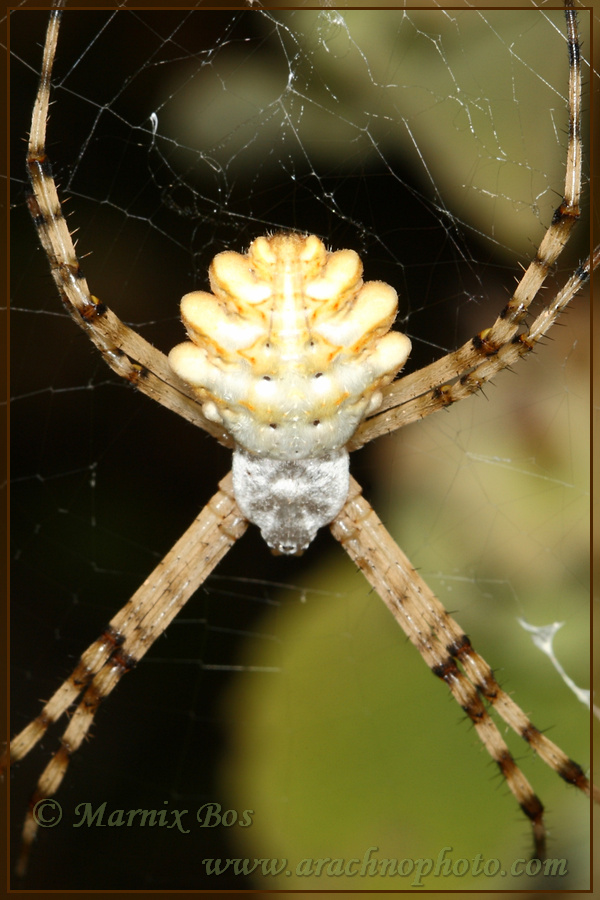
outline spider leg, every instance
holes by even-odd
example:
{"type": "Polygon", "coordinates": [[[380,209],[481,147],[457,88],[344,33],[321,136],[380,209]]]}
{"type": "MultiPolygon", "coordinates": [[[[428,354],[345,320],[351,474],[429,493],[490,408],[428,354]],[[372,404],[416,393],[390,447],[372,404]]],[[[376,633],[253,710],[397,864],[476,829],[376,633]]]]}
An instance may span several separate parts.
{"type": "MultiPolygon", "coordinates": [[[[494,355],[483,357],[480,362],[451,383],[441,383],[409,399],[401,401],[399,406],[378,413],[361,424],[349,444],[349,451],[357,449],[380,435],[387,434],[467,397],[478,391],[501,370],[511,366],[534,349],[539,341],[548,331],[573,298],[589,280],[590,274],[600,263],[600,244],[589,257],[576,270],[550,304],[541,311],[526,332],[516,334],[510,342],[501,346],[494,355]]],[[[404,384],[402,379],[398,384],[404,384]]]]}
{"type": "Polygon", "coordinates": [[[122,609],[112,619],[104,632],[84,653],[74,671],[44,707],[38,717],[14,738],[0,763],[1,769],[24,757],[81,692],[85,692],[61,739],[60,746],[44,770],[38,782],[24,823],[21,852],[17,868],[18,875],[24,875],[31,846],[38,828],[34,813],[37,802],[54,794],[65,776],[70,759],[88,733],[99,705],[111,692],[125,673],[131,670],[150,648],[247,527],[233,496],[231,472],[219,483],[219,489],[192,524],[122,609]]]}
{"type": "Polygon", "coordinates": [[[61,10],[51,12],[47,31],[39,89],[33,112],[28,148],[27,165],[32,192],[28,200],[28,205],[43,247],[49,259],[52,274],[65,308],[99,350],[107,364],[120,376],[151,397],[209,433],[226,446],[231,446],[231,441],[222,428],[210,422],[202,415],[200,406],[191,389],[175,376],[168,363],[166,356],[126,325],[107,307],[92,295],[81,268],[61,206],[45,147],[52,70],[57,44],[61,10]]]}
{"type": "Polygon", "coordinates": [[[369,504],[361,495],[359,485],[351,478],[350,494],[345,506],[331,526],[332,532],[375,589],[435,675],[445,681],[454,697],[469,717],[486,749],[497,764],[509,787],[532,824],[535,858],[544,859],[546,850],[546,836],[542,804],[518,766],[495,724],[487,712],[481,697],[489,701],[503,718],[563,779],[576,786],[589,796],[590,784],[580,767],[533,725],[522,711],[505,693],[497,683],[488,664],[473,650],[468,639],[460,627],[449,615],[395,543],[369,504]]]}
{"type": "MultiPolygon", "coordinates": [[[[521,336],[519,330],[532,303],[567,242],[580,214],[582,155],[581,117],[582,78],[579,39],[575,10],[565,1],[569,63],[569,131],[563,199],[557,208],[536,252],[507,304],[491,327],[480,332],[455,351],[423,368],[396,381],[384,390],[384,399],[376,415],[361,425],[348,448],[354,450],[381,434],[390,432],[467,396],[481,386],[471,377],[472,371],[489,357],[490,367],[485,366],[488,379],[507,364],[498,351],[514,342],[530,339],[531,331],[521,336]]],[[[546,327],[547,331],[563,307],[557,309],[546,327]]],[[[563,306],[571,299],[585,279],[568,295],[563,306]]]]}

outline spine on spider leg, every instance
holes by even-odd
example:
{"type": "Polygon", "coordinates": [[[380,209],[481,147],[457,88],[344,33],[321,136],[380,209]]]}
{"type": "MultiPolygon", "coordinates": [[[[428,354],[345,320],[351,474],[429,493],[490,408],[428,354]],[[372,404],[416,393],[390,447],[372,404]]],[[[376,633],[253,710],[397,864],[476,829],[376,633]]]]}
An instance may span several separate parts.
{"type": "Polygon", "coordinates": [[[526,270],[513,295],[494,325],[476,337],[477,349],[493,354],[498,348],[512,339],[518,326],[523,320],[533,299],[537,294],[566,244],[573,229],[580,217],[580,207],[582,160],[581,119],[582,79],[578,27],[575,10],[569,2],[565,0],[565,10],[569,71],[569,118],[568,145],[563,198],[553,214],[552,221],[543,238],[534,257],[526,270]]]}
{"type": "Polygon", "coordinates": [[[52,174],[50,162],[46,153],[46,126],[48,115],[52,72],[56,50],[61,17],[61,12],[56,10],[51,13],[48,25],[38,92],[33,110],[27,157],[27,168],[33,194],[28,198],[28,206],[45,251],[49,259],[53,276],[64,303],[72,314],[83,319],[96,315],[96,309],[73,247],[72,239],[62,211],[52,174]],[[72,295],[77,298],[74,303],[72,295]]]}
{"type": "Polygon", "coordinates": [[[332,533],[363,572],[434,674],[445,682],[455,699],[470,718],[480,739],[505,779],[508,786],[532,825],[535,858],[544,859],[546,850],[546,832],[543,817],[543,806],[530,784],[518,767],[509,749],[487,711],[472,680],[458,668],[451,652],[456,652],[461,638],[467,640],[458,625],[453,622],[388,533],[368,503],[361,497],[358,485],[352,480],[349,498],[343,510],[331,526],[332,533]]]}
{"type": "Polygon", "coordinates": [[[27,157],[27,168],[32,191],[27,203],[43,248],[49,260],[52,275],[63,303],[69,314],[101,352],[105,361],[114,372],[144,393],[210,433],[222,443],[229,446],[231,442],[223,429],[205,419],[189,387],[175,378],[163,354],[125,325],[102,303],[93,296],[82,272],[69,229],[63,213],[46,151],[46,131],[52,71],[58,36],[60,13],[54,12],[49,19],[39,88],[33,111],[27,157]]]}
{"type": "MultiPolygon", "coordinates": [[[[60,747],[51,759],[38,781],[24,825],[19,866],[19,872],[23,874],[38,825],[33,813],[36,802],[54,794],[64,778],[71,758],[88,734],[100,703],[107,698],[123,676],[134,667],[156,641],[234,543],[246,530],[247,524],[236,504],[233,494],[232,477],[230,472],[220,483],[218,490],[192,524],[122,609],[112,618],[106,631],[84,654],[87,666],[94,660],[94,673],[86,672],[86,682],[78,688],[86,691],[74,712],[62,737],[60,747]],[[107,646],[113,650],[107,654],[107,646]]],[[[73,674],[54,696],[62,695],[63,709],[52,709],[53,722],[65,712],[70,703],[68,688],[75,678],[73,674]]],[[[45,722],[44,730],[33,735],[25,731],[32,740],[21,755],[29,751],[51,722],[47,704],[38,720],[45,722]]],[[[81,670],[79,665],[74,674],[81,670]]]]}
{"type": "MultiPolygon", "coordinates": [[[[423,418],[429,414],[470,396],[478,391],[503,368],[509,368],[536,347],[541,338],[546,335],[559,316],[590,279],[590,273],[600,265],[600,244],[594,251],[577,269],[546,308],[542,309],[527,331],[516,335],[511,342],[501,347],[495,355],[486,358],[452,384],[446,384],[400,402],[400,408],[386,409],[389,404],[387,398],[384,404],[384,411],[362,423],[348,445],[350,451],[357,449],[382,434],[388,433],[423,418]]],[[[412,376],[408,376],[396,384],[402,385],[407,381],[412,382],[412,376]]],[[[394,395],[395,385],[391,385],[387,397],[394,395]]],[[[404,394],[409,398],[409,393],[404,390],[404,394]]]]}
{"type": "MultiPolygon", "coordinates": [[[[230,443],[223,429],[206,420],[186,385],[176,382],[165,356],[134,331],[122,323],[112,311],[92,295],[79,263],[52,176],[50,162],[39,148],[30,148],[27,163],[33,193],[28,197],[28,206],[42,244],[50,263],[51,272],[64,306],[71,317],[84,331],[101,353],[104,360],[113,371],[139,390],[208,432],[226,446],[230,443]]],[[[32,136],[36,132],[32,123],[32,136]]]]}
{"type": "MultiPolygon", "coordinates": [[[[377,414],[362,424],[349,445],[350,450],[357,449],[376,437],[394,430],[440,409],[478,389],[476,369],[489,377],[502,366],[495,367],[493,361],[513,341],[526,344],[532,331],[519,334],[519,329],[551,269],[555,264],[580,216],[582,157],[581,117],[582,77],[577,17],[572,5],[565,2],[569,72],[569,120],[567,157],[562,201],[554,212],[551,222],[539,245],[537,252],[526,269],[509,301],[492,326],[481,331],[456,351],[403,378],[386,390],[383,404],[377,414]],[[393,410],[393,416],[386,411],[393,410]]],[[[576,289],[567,296],[567,303],[575,293],[576,289]]],[[[544,330],[556,319],[555,313],[544,330]]],[[[540,321],[539,317],[534,324],[536,329],[540,321]]]]}
{"type": "Polygon", "coordinates": [[[77,667],[46,703],[39,715],[11,740],[10,744],[0,757],[0,775],[12,765],[22,759],[40,740],[52,724],[57,721],[72,704],[86,687],[96,673],[122,643],[116,633],[109,628],[81,655],[77,667]]]}

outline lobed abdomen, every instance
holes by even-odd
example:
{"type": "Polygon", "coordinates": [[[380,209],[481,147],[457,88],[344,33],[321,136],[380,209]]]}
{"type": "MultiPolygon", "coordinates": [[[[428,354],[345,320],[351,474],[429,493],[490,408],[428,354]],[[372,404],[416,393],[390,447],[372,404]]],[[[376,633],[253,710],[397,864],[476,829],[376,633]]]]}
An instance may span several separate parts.
{"type": "Polygon", "coordinates": [[[407,336],[389,330],[397,313],[397,294],[387,283],[362,281],[362,265],[356,252],[348,250],[329,252],[317,237],[288,232],[255,239],[245,255],[227,251],[216,256],[209,270],[212,293],[194,292],[183,297],[181,309],[190,340],[172,349],[169,359],[173,370],[197,392],[206,417],[223,425],[239,446],[252,453],[283,461],[317,457],[344,446],[364,417],[381,404],[380,388],[389,383],[404,363],[411,348],[407,336]]]}

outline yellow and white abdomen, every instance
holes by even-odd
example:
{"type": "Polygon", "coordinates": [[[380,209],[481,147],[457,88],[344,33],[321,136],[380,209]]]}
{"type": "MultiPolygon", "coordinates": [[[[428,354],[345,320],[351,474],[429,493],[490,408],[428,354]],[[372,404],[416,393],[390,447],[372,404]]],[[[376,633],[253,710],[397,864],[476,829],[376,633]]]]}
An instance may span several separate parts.
{"type": "Polygon", "coordinates": [[[175,347],[168,356],[173,370],[197,391],[206,417],[223,425],[239,445],[251,452],[283,460],[313,457],[345,445],[362,419],[381,403],[380,390],[404,364],[410,350],[410,339],[397,332],[388,333],[396,314],[397,296],[392,287],[380,282],[362,283],[362,265],[355,251],[345,250],[329,253],[318,237],[286,233],[255,239],[245,256],[231,251],[217,254],[209,270],[212,293],[196,292],[184,296],[180,310],[191,341],[175,347]]]}

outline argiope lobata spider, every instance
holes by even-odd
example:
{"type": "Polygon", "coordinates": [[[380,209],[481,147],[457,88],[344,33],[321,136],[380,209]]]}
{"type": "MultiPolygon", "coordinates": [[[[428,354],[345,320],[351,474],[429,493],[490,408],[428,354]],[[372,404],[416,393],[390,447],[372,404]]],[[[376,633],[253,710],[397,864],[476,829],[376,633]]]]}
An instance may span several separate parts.
{"type": "MultiPolygon", "coordinates": [[[[146,391],[224,441],[230,443],[222,431],[202,417],[198,404],[168,370],[161,355],[127,329],[103,306],[91,301],[75,267],[75,257],[61,215],[51,216],[53,210],[58,210],[58,201],[44,191],[53,190],[48,171],[39,165],[39,177],[32,209],[54,269],[62,293],[66,293],[65,280],[72,280],[74,293],[67,299],[87,321],[84,326],[94,341],[101,344],[113,367],[146,391]],[[51,243],[58,236],[61,247],[51,243]]],[[[373,415],[349,443],[350,450],[378,435],[379,422],[385,421],[384,430],[392,430],[470,393],[500,368],[513,362],[528,348],[526,339],[511,343],[510,319],[505,316],[495,332],[487,334],[483,343],[465,345],[463,352],[468,355],[453,369],[444,368],[443,360],[431,366],[433,391],[425,381],[429,372],[423,370],[387,389],[391,411],[373,415]],[[449,390],[442,389],[459,372],[469,372],[449,390]],[[399,385],[406,394],[398,400],[397,391],[399,385]]],[[[478,683],[485,698],[491,700],[491,693],[499,690],[486,667],[474,672],[479,664],[477,657],[466,651],[462,634],[429,598],[419,612],[412,610],[406,619],[396,607],[402,623],[417,622],[411,637],[436,673],[450,684],[456,697],[463,688],[469,692],[469,699],[463,703],[492,755],[509,781],[511,788],[534,821],[537,855],[544,853],[544,831],[536,803],[526,783],[521,781],[511,757],[505,755],[503,738],[491,723],[476,692],[446,653],[449,646],[478,683]],[[441,643],[428,637],[430,633],[444,636],[441,643]]],[[[372,515],[351,492],[348,504],[333,524],[334,534],[340,538],[353,517],[367,515],[355,544],[353,537],[346,540],[346,549],[369,569],[377,588],[387,594],[379,579],[391,563],[398,566],[398,550],[391,544],[385,546],[383,561],[373,568],[376,552],[373,536],[366,531],[372,515]]],[[[103,671],[117,672],[116,660],[128,664],[141,655],[139,645],[130,646],[127,641],[131,636],[129,627],[120,626],[120,635],[110,650],[112,663],[103,671]]],[[[548,256],[552,259],[557,255],[575,217],[569,207],[564,215],[558,218],[545,241],[548,256]]],[[[567,197],[571,196],[572,206],[577,206],[579,193],[579,144],[574,138],[571,143],[570,166],[567,171],[567,197]]],[[[39,161],[44,155],[46,109],[42,103],[38,110],[38,119],[32,128],[32,156],[39,161]]],[[[562,756],[555,756],[548,739],[529,730],[530,743],[555,769],[567,765],[562,756]]],[[[497,694],[494,704],[522,734],[525,725],[521,713],[505,695],[497,694]]],[[[19,758],[29,750],[32,732],[36,740],[44,730],[37,719],[23,739],[13,742],[13,757],[19,758]]],[[[396,606],[399,595],[415,589],[417,594],[426,591],[415,572],[411,572],[408,584],[394,586],[392,603],[396,606]]],[[[74,750],[84,733],[79,724],[84,718],[88,725],[92,718],[76,712],[71,720],[68,740],[74,750]]],[[[219,550],[219,541],[212,536],[217,526],[209,510],[202,514],[209,522],[211,551],[217,555],[229,545],[229,539],[224,537],[219,550]]],[[[559,302],[566,304],[588,273],[581,270],[569,283],[559,302]]],[[[229,500],[219,498],[218,503],[228,505],[227,529],[234,527],[238,537],[243,528],[229,500]]],[[[51,765],[56,778],[61,777],[66,754],[62,751],[51,765]]],[[[571,768],[569,777],[584,787],[585,779],[579,769],[571,768]]],[[[532,295],[536,295],[541,279],[533,277],[532,295]]],[[[75,698],[70,693],[64,700],[64,712],[75,698]]],[[[521,303],[526,289],[521,282],[517,302],[521,303]]],[[[48,86],[52,59],[50,55],[46,62],[48,86]]],[[[408,610],[412,595],[407,593],[403,609],[408,610]]],[[[203,571],[196,574],[197,583],[207,575],[203,571]]],[[[186,588],[186,597],[192,592],[193,586],[190,581],[186,588]]],[[[572,85],[577,86],[576,72],[573,66],[572,85]]],[[[47,89],[39,97],[47,104],[47,89]]],[[[544,329],[552,324],[541,316],[544,329]]],[[[45,783],[42,793],[50,793],[45,783]]],[[[382,526],[377,526],[377,531],[383,535],[382,526]]]]}

